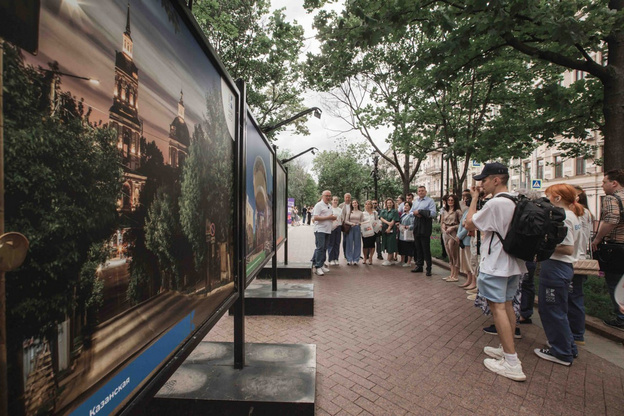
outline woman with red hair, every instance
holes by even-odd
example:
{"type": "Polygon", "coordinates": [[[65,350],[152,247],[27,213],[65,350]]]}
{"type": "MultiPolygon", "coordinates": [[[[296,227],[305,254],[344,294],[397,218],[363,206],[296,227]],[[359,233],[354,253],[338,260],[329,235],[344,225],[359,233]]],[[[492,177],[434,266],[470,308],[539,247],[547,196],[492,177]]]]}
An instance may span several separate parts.
{"type": "Polygon", "coordinates": [[[571,364],[578,353],[570,327],[568,316],[568,305],[569,287],[574,274],[573,263],[578,260],[579,246],[581,242],[581,225],[578,217],[583,217],[584,209],[577,201],[577,192],[572,186],[565,184],[558,184],[548,187],[545,191],[546,196],[552,204],[565,210],[566,217],[565,224],[567,231],[565,239],[558,245],[550,259],[541,262],[539,289],[539,305],[538,309],[545,333],[550,347],[534,350],[535,354],[543,359],[567,366],[571,364]]]}

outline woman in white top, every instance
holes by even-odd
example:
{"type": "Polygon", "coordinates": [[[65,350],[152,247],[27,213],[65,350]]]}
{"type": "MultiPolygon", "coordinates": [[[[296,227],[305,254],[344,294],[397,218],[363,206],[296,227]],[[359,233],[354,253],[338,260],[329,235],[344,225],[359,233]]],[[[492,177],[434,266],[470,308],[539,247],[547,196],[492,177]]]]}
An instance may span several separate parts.
{"type": "Polygon", "coordinates": [[[569,287],[573,277],[573,264],[578,258],[579,247],[582,242],[580,218],[584,212],[583,207],[576,202],[577,196],[576,190],[572,186],[565,184],[557,184],[549,187],[544,192],[552,204],[565,210],[566,217],[565,224],[567,231],[565,239],[558,245],[550,259],[541,262],[539,293],[539,312],[545,333],[550,345],[550,348],[535,349],[534,351],[539,357],[568,367],[578,353],[575,345],[568,318],[568,307],[569,287]]]}
{"type": "MultiPolygon", "coordinates": [[[[575,344],[580,345],[584,345],[585,321],[584,295],[583,288],[584,283],[587,279],[587,275],[574,274],[570,288],[568,299],[568,318],[575,344]]],[[[581,187],[573,186],[577,192],[577,201],[584,209],[583,215],[579,217],[581,228],[581,239],[578,246],[578,255],[580,261],[587,257],[590,240],[593,229],[594,218],[588,208],[587,201],[587,196],[581,187]]]]}
{"type": "Polygon", "coordinates": [[[345,223],[352,227],[346,236],[346,250],[345,254],[347,261],[347,265],[358,265],[361,254],[361,244],[362,246],[360,225],[363,221],[363,213],[360,209],[359,203],[357,200],[353,199],[351,203],[351,207],[349,215],[345,219],[345,223]]]}
{"type": "MultiPolygon", "coordinates": [[[[377,237],[374,233],[372,236],[366,237],[362,237],[363,254],[364,260],[364,264],[372,265],[372,263],[375,251],[375,245],[377,237]]],[[[363,223],[367,223],[372,225],[373,221],[378,220],[378,213],[373,209],[373,205],[371,200],[367,200],[364,205],[363,218],[363,223]]]]}
{"type": "Polygon", "coordinates": [[[328,264],[337,266],[339,263],[339,257],[341,238],[341,217],[342,209],[338,207],[339,199],[336,195],[332,199],[332,207],[333,215],[336,216],[336,220],[333,221],[332,226],[332,231],[329,238],[328,249],[328,264]]]}

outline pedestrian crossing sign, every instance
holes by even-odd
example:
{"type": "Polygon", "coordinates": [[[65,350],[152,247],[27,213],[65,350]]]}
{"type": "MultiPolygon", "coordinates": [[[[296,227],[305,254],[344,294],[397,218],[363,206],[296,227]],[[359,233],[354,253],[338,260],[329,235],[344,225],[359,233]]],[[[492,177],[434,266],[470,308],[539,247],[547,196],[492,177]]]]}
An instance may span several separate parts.
{"type": "Polygon", "coordinates": [[[542,186],[542,179],[533,179],[532,182],[531,189],[536,190],[541,190],[542,186]]]}

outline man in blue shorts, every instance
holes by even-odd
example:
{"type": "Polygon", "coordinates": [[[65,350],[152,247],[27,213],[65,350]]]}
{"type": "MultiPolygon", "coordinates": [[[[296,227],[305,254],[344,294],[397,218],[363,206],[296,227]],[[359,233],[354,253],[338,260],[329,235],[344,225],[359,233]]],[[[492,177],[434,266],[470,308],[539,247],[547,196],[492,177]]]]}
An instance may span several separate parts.
{"type": "Polygon", "coordinates": [[[524,261],[511,256],[504,251],[502,241],[495,233],[505,236],[510,226],[515,208],[514,202],[504,197],[497,198],[500,194],[509,193],[507,186],[509,176],[507,167],[499,163],[487,163],[480,175],[475,175],[474,179],[481,182],[481,187],[471,187],[472,200],[466,219],[466,228],[471,231],[477,230],[481,231],[481,259],[477,284],[480,293],[487,299],[501,343],[498,348],[486,346],[484,351],[490,358],[484,360],[484,365],[491,371],[516,381],[525,381],[526,377],[515,349],[514,340],[516,316],[511,302],[518,288],[520,277],[527,272],[524,261]],[[477,202],[482,187],[486,195],[493,196],[477,213],[477,202]]]}

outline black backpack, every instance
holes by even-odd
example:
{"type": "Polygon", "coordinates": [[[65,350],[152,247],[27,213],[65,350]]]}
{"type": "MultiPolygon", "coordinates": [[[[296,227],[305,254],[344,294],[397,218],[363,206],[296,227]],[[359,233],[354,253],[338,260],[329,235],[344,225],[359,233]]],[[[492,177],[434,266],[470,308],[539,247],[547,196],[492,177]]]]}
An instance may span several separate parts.
{"type": "MultiPolygon", "coordinates": [[[[504,197],[513,201],[516,205],[509,230],[504,239],[497,231],[496,234],[502,242],[504,251],[510,255],[526,261],[542,261],[550,258],[554,252],[557,245],[565,239],[567,232],[564,222],[566,217],[564,209],[553,205],[546,197],[532,200],[524,196],[514,197],[507,194],[501,194],[496,197],[504,197]]],[[[492,241],[490,241],[490,252],[492,241]]]]}

